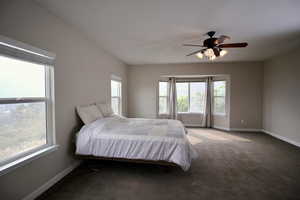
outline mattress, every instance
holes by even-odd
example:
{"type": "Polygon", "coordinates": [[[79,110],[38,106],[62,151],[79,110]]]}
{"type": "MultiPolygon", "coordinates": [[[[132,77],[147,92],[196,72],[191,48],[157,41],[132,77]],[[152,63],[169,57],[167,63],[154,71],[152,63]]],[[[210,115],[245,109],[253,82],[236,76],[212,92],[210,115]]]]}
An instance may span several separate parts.
{"type": "Polygon", "coordinates": [[[77,136],[76,143],[76,155],[86,155],[113,158],[136,159],[155,161],[164,161],[174,163],[180,166],[185,171],[189,169],[193,158],[197,157],[197,154],[188,140],[185,133],[185,129],[182,123],[178,120],[156,119],[126,118],[118,116],[114,116],[97,120],[90,124],[83,126],[77,136]]]}

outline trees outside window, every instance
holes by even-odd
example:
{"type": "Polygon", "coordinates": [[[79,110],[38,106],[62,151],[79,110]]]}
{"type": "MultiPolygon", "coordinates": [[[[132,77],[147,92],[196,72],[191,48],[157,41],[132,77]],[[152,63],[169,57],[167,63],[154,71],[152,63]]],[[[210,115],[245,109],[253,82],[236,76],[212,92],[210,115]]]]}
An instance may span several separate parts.
{"type": "Polygon", "coordinates": [[[177,84],[176,82],[177,98],[177,111],[180,113],[204,113],[205,107],[206,86],[206,82],[178,82],[177,84]]]}
{"type": "Polygon", "coordinates": [[[213,113],[217,115],[225,115],[226,111],[226,81],[213,81],[213,113]]]}
{"type": "Polygon", "coordinates": [[[53,119],[52,106],[53,104],[50,90],[52,77],[50,71],[50,67],[43,64],[34,63],[19,59],[0,55],[0,140],[0,163],[5,163],[30,151],[53,145],[53,119]]]}

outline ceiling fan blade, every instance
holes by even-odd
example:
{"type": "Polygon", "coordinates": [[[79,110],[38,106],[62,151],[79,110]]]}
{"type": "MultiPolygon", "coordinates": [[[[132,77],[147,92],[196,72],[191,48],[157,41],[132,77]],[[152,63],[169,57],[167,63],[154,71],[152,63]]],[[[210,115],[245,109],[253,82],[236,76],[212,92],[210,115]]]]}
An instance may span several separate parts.
{"type": "Polygon", "coordinates": [[[183,44],[183,46],[192,46],[199,47],[203,47],[203,45],[198,44],[200,45],[194,44],[183,44]]]}
{"type": "Polygon", "coordinates": [[[219,57],[220,55],[220,50],[219,52],[218,48],[213,48],[214,53],[216,57],[219,57]]]}
{"type": "Polygon", "coordinates": [[[190,56],[198,53],[204,51],[202,49],[200,50],[198,50],[191,53],[185,56],[190,56]]]}
{"type": "Polygon", "coordinates": [[[220,48],[237,48],[244,47],[248,46],[248,43],[232,43],[228,44],[221,44],[217,46],[220,48]]]}
{"type": "Polygon", "coordinates": [[[217,37],[216,43],[219,44],[223,43],[224,41],[228,39],[228,40],[231,39],[230,37],[225,35],[221,35],[218,39],[217,37]]]}

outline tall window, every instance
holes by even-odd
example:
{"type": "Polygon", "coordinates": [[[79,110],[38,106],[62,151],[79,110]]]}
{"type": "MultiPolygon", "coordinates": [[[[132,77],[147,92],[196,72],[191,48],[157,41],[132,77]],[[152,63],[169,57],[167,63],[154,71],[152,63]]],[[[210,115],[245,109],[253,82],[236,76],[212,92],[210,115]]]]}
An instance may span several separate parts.
{"type": "Polygon", "coordinates": [[[167,108],[168,104],[167,106],[168,98],[168,82],[164,81],[160,81],[159,84],[159,114],[166,114],[167,112],[167,108]]]}
{"type": "Polygon", "coordinates": [[[213,112],[214,114],[225,115],[226,113],[226,81],[214,81],[213,84],[213,112]]]}
{"type": "Polygon", "coordinates": [[[117,114],[121,115],[122,109],[122,90],[121,92],[122,85],[121,81],[117,80],[111,80],[111,105],[113,110],[115,114],[117,114]]]}
{"type": "Polygon", "coordinates": [[[15,47],[9,46],[2,42],[0,45],[0,167],[36,152],[54,145],[54,136],[53,89],[52,85],[53,77],[53,68],[43,62],[49,58],[36,57],[36,53],[29,56],[33,52],[24,51],[15,47]]]}
{"type": "Polygon", "coordinates": [[[176,82],[177,100],[177,109],[179,113],[204,113],[205,107],[206,86],[206,82],[178,82],[177,84],[176,82]]]}

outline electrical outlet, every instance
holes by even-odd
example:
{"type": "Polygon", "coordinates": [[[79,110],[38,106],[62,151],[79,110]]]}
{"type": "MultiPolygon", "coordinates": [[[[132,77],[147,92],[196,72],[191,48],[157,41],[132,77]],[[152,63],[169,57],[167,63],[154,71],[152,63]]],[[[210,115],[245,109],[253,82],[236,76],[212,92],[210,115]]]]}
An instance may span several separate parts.
{"type": "Polygon", "coordinates": [[[245,121],[242,119],[241,122],[241,124],[244,124],[245,121]]]}

